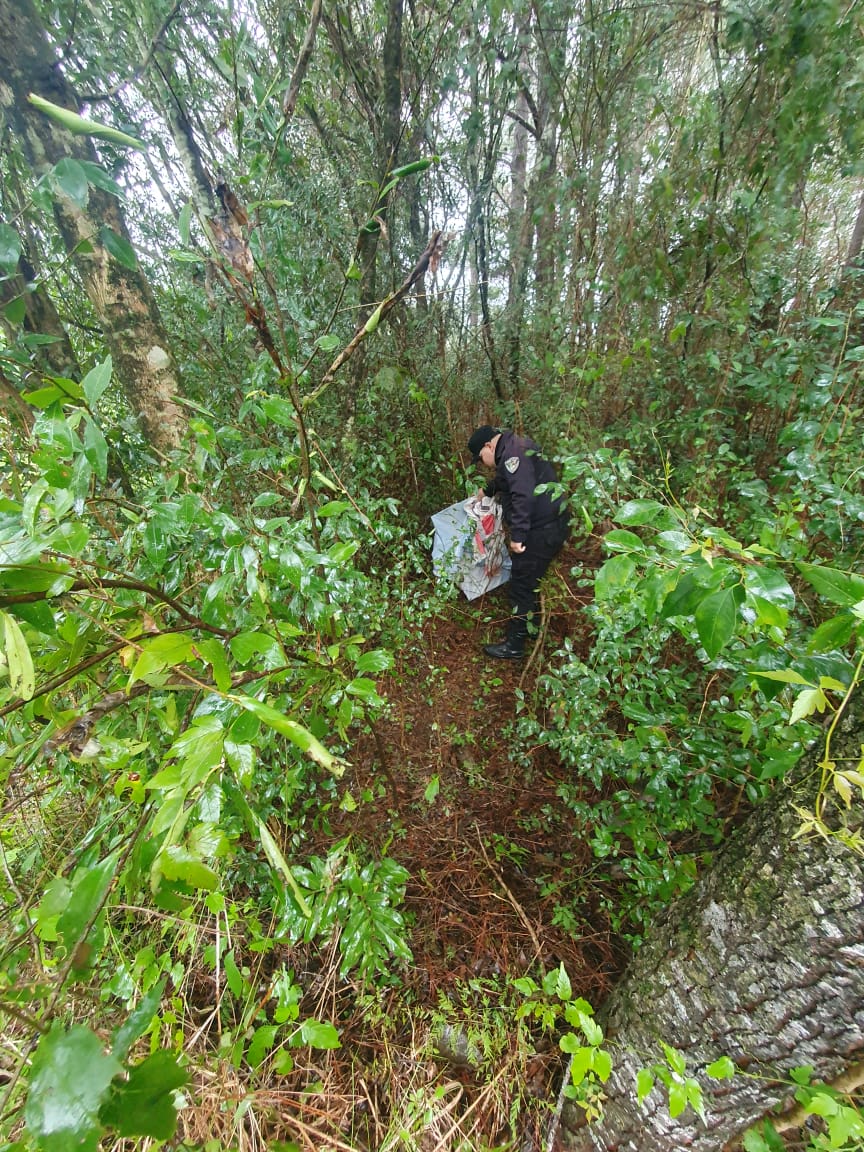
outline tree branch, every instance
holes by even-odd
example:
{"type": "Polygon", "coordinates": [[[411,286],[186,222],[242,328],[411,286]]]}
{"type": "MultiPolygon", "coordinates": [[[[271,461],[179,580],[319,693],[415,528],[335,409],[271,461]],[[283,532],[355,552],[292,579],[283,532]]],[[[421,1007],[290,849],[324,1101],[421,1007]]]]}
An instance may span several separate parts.
{"type": "Polygon", "coordinates": [[[175,0],[174,5],[157,31],[142,61],[132,74],[120,81],[110,89],[102,93],[81,93],[81,100],[90,103],[102,102],[116,96],[125,87],[139,78],[148,68],[156,52],[165,33],[178,14],[183,0],[175,0]]]}
{"type": "Polygon", "coordinates": [[[314,0],[309,24],[297,60],[283,105],[283,115],[286,122],[293,116],[299,92],[311,58],[317,29],[320,21],[322,9],[322,0],[314,0]]]}
{"type": "MultiPolygon", "coordinates": [[[[442,232],[438,229],[433,234],[426,248],[414,268],[397,291],[393,293],[379,305],[380,311],[379,324],[410,291],[413,286],[425,273],[431,263],[436,262],[439,256],[442,232]]],[[[366,324],[359,328],[350,342],[341,350],[328,369],[317,388],[303,399],[304,409],[310,406],[333,381],[338,370],[348,361],[367,335],[366,324]]]]}
{"type": "MultiPolygon", "coordinates": [[[[109,588],[136,590],[165,603],[190,624],[212,634],[227,638],[231,637],[231,632],[209,624],[193,615],[176,600],[166,593],[143,582],[132,579],[102,579],[95,578],[87,580],[77,580],[59,596],[82,591],[94,592],[109,588]]],[[[19,604],[39,602],[54,598],[49,596],[46,590],[0,597],[0,609],[19,604]]]]}

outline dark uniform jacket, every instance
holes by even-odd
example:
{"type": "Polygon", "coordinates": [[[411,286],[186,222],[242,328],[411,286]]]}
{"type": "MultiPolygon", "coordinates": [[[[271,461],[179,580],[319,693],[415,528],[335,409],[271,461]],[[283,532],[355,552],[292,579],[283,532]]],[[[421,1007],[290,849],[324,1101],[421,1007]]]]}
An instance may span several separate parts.
{"type": "Polygon", "coordinates": [[[534,495],[537,485],[557,483],[557,476],[553,465],[542,457],[538,446],[533,440],[503,429],[495,450],[495,477],[485,489],[486,495],[496,495],[502,504],[504,520],[509,527],[511,540],[516,543],[525,543],[531,530],[547,526],[566,513],[560,497],[553,500],[549,491],[534,495]]]}

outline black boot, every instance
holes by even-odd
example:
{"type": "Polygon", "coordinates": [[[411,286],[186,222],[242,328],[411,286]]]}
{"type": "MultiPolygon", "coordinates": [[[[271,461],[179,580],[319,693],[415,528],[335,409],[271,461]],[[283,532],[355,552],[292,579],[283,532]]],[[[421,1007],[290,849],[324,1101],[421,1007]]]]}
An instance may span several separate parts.
{"type": "Polygon", "coordinates": [[[524,645],[517,643],[510,639],[507,639],[502,642],[494,644],[488,644],[484,646],[484,651],[487,656],[499,659],[520,659],[524,658],[524,645]]]}

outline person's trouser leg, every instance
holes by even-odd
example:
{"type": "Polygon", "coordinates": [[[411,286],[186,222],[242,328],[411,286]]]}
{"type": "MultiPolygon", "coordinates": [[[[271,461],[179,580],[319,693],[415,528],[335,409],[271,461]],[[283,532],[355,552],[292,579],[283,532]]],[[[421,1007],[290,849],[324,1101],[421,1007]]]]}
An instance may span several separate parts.
{"type": "Polygon", "coordinates": [[[537,556],[530,551],[530,536],[525,552],[512,554],[511,577],[508,588],[511,607],[511,614],[506,627],[506,640],[514,648],[524,648],[528,632],[528,621],[536,613],[539,581],[537,574],[537,556]]]}
{"type": "Polygon", "coordinates": [[[508,644],[517,648],[524,648],[528,633],[537,611],[540,583],[551,562],[561,549],[567,535],[567,522],[561,521],[533,530],[529,533],[524,553],[512,553],[512,566],[509,590],[512,612],[506,631],[508,644]]]}

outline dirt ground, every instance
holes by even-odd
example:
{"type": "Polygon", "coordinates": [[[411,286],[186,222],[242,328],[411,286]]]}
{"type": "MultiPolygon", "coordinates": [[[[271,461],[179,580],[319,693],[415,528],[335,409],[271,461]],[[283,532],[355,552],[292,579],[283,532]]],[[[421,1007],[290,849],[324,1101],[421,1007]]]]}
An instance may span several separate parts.
{"type": "Polygon", "coordinates": [[[376,724],[375,738],[357,748],[358,787],[382,772],[387,781],[386,807],[362,805],[333,830],[359,836],[371,845],[380,842],[382,831],[392,838],[387,852],[408,870],[407,909],[415,923],[412,942],[422,992],[431,997],[455,982],[490,973],[520,975],[538,965],[545,970],[564,962],[574,984],[588,1000],[599,1000],[620,968],[624,950],[584,890],[579,897],[590,913],[577,938],[553,924],[556,903],[567,902],[568,892],[542,896],[539,888],[553,889],[563,873],[589,872],[592,850],[573,837],[567,812],[557,795],[558,785],[569,773],[543,744],[514,756],[518,692],[532,708],[535,683],[548,653],[568,634],[578,647],[590,645],[590,629],[581,609],[588,597],[567,574],[577,564],[596,563],[594,553],[576,554],[571,548],[557,563],[551,578],[569,588],[569,601],[556,594],[556,610],[548,614],[545,641],[528,662],[491,660],[482,653],[482,643],[499,637],[509,609],[505,586],[473,603],[458,602],[451,618],[430,621],[413,651],[403,653],[380,689],[391,704],[390,716],[376,724]]]}
{"type": "MultiPolygon", "coordinates": [[[[498,638],[510,607],[504,587],[473,603],[461,599],[446,618],[432,620],[380,686],[390,705],[388,715],[352,750],[354,795],[375,793],[376,800],[334,815],[329,832],[385,850],[410,873],[403,911],[411,927],[412,961],[395,991],[380,996],[390,1020],[432,1016],[443,1004],[461,1004],[466,1020],[514,978],[529,975],[536,980],[563,962],[575,994],[599,1005],[625,962],[628,947],[611,929],[604,904],[610,893],[591,884],[592,850],[574,835],[568,813],[557,792],[568,771],[542,743],[517,755],[513,730],[520,698],[533,710],[535,683],[548,656],[566,635],[584,653],[590,644],[590,625],[581,610],[589,594],[569,575],[575,566],[595,567],[599,559],[593,551],[575,552],[571,546],[553,568],[546,636],[529,662],[491,661],[482,653],[482,643],[498,638]]],[[[435,1109],[427,1110],[427,1129],[438,1135],[393,1144],[392,1148],[516,1148],[501,1105],[526,1093],[539,1102],[532,1136],[523,1137],[519,1148],[541,1147],[548,1103],[556,1098],[565,1066],[554,1037],[547,1037],[530,1057],[512,1051],[507,1092],[489,1090],[490,1070],[446,1059],[426,1069],[424,1085],[457,1084],[461,1103],[449,1113],[457,1127],[447,1139],[434,1125],[435,1109]],[[458,1121],[468,1111],[472,1124],[458,1121]]],[[[353,1066],[353,1088],[329,1082],[345,1105],[340,1126],[347,1147],[386,1148],[401,1085],[394,1084],[393,1061],[385,1084],[371,1070],[381,1068],[381,1044],[365,1013],[343,1004],[343,1038],[370,1070],[364,1100],[356,1100],[357,1062],[353,1066]]],[[[401,1058],[414,1069],[406,1074],[409,1083],[429,1045],[417,1036],[404,1037],[401,1058]]]]}

